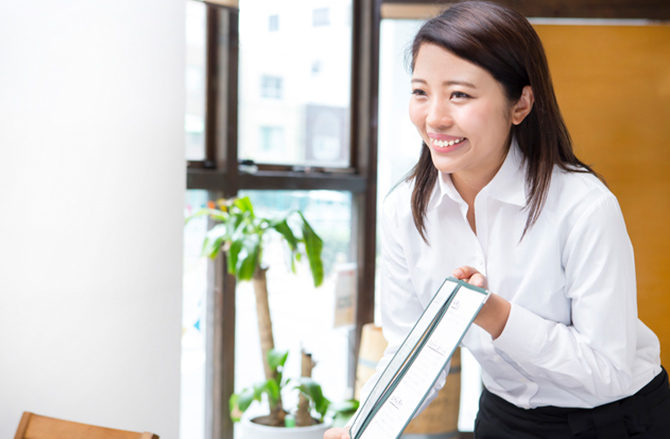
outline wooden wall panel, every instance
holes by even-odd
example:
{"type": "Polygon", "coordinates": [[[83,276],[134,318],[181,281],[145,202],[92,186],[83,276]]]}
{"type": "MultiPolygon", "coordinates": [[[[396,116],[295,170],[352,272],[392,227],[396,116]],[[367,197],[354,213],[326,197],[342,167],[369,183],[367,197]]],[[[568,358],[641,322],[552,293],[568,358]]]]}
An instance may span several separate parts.
{"type": "Polygon", "coordinates": [[[535,24],[545,46],[559,102],[575,145],[578,156],[604,176],[610,188],[619,199],[635,250],[640,318],[661,337],[662,360],[666,368],[670,367],[670,25],[626,26],[580,26],[535,24]]]}

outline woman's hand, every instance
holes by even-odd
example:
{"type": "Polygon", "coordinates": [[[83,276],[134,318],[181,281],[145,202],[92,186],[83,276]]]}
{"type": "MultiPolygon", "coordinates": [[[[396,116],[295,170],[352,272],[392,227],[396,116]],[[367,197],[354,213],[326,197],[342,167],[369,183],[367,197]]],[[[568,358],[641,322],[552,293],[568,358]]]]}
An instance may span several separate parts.
{"type": "MultiPolygon", "coordinates": [[[[498,295],[492,293],[473,322],[486,331],[495,339],[499,337],[503,330],[507,322],[511,308],[510,302],[498,295]]],[[[487,288],[487,282],[486,277],[473,268],[468,266],[462,266],[453,271],[453,276],[461,280],[463,280],[475,286],[483,288],[487,288]]]]}
{"type": "Polygon", "coordinates": [[[346,428],[334,428],[327,430],[324,434],[323,439],[350,439],[349,432],[350,431],[346,428]]]}
{"type": "Polygon", "coordinates": [[[467,266],[463,266],[458,268],[453,271],[453,276],[460,280],[464,280],[469,283],[475,286],[486,289],[487,287],[487,281],[485,276],[472,267],[467,266]]]}

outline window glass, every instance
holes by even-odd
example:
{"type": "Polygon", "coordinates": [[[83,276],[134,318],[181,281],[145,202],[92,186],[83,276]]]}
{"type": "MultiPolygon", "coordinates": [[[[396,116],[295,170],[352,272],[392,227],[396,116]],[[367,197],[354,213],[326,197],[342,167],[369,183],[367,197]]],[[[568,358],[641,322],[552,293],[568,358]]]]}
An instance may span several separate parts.
{"type": "Polygon", "coordinates": [[[240,0],[239,105],[239,159],[265,163],[304,166],[348,167],[350,163],[349,119],[350,110],[351,44],[351,0],[322,0],[315,9],[312,0],[240,0]],[[262,134],[261,126],[282,127],[284,136],[281,154],[269,154],[262,149],[264,142],[257,138],[262,134]]]}
{"type": "Polygon", "coordinates": [[[275,14],[269,16],[268,21],[268,30],[271,32],[278,31],[279,29],[279,16],[275,14]]]}
{"type": "MultiPolygon", "coordinates": [[[[388,193],[411,169],[419,158],[422,140],[409,118],[408,108],[411,94],[409,60],[412,39],[423,21],[411,20],[396,20],[384,19],[381,24],[380,47],[379,127],[378,162],[378,230],[382,215],[381,204],[388,193]]],[[[473,431],[474,421],[478,407],[478,399],[481,389],[480,366],[465,348],[461,353],[462,372],[461,403],[459,415],[459,431],[473,431]]],[[[379,307],[376,306],[376,321],[379,322],[379,307]]],[[[378,284],[380,268],[376,270],[378,284]]],[[[378,297],[374,303],[379,304],[378,297]]]]}
{"type": "Polygon", "coordinates": [[[261,96],[264,98],[270,98],[281,99],[282,97],[283,82],[281,77],[264,75],[261,79],[261,96]]]}
{"type": "Polygon", "coordinates": [[[318,8],[313,10],[313,18],[312,22],[314,27],[321,26],[326,26],[330,24],[329,12],[329,8],[318,8]]]}
{"type": "Polygon", "coordinates": [[[185,142],[185,152],[186,160],[204,160],[205,156],[204,135],[205,105],[206,75],[206,5],[200,2],[192,1],[186,1],[186,68],[185,77],[186,99],[185,130],[186,137],[185,142]]]}
{"type": "MultiPolygon", "coordinates": [[[[208,259],[201,256],[202,245],[208,226],[207,217],[192,219],[184,229],[184,248],[183,265],[184,269],[183,286],[181,381],[181,429],[180,438],[185,439],[204,438],[205,413],[206,328],[207,277],[208,259]]],[[[208,197],[207,191],[199,190],[187,190],[185,198],[185,217],[206,205],[208,197]]]]}
{"type": "Polygon", "coordinates": [[[283,151],[284,145],[284,134],[283,127],[275,127],[261,126],[260,141],[260,150],[265,154],[279,155],[283,151]]]}
{"type": "MultiPolygon", "coordinates": [[[[324,281],[320,287],[315,288],[305,260],[297,266],[297,275],[292,272],[288,263],[286,244],[277,234],[269,234],[264,251],[265,264],[269,267],[267,274],[269,300],[276,348],[290,350],[284,377],[297,378],[300,373],[300,347],[312,353],[316,366],[313,371],[313,378],[321,384],[326,397],[335,402],[350,397],[351,391],[348,386],[349,347],[353,326],[350,322],[353,317],[353,296],[341,294],[353,269],[352,259],[355,249],[351,242],[352,202],[350,193],[330,191],[240,191],[240,197],[249,196],[253,203],[255,214],[273,217],[279,217],[292,210],[300,209],[323,241],[324,281]]],[[[259,343],[254,293],[252,282],[238,282],[236,296],[237,317],[236,322],[236,361],[235,386],[237,391],[256,382],[264,380],[259,343]]],[[[294,410],[297,399],[296,393],[287,393],[283,400],[287,407],[294,410]]],[[[250,415],[266,414],[264,405],[255,404],[249,411],[250,415]]]]}

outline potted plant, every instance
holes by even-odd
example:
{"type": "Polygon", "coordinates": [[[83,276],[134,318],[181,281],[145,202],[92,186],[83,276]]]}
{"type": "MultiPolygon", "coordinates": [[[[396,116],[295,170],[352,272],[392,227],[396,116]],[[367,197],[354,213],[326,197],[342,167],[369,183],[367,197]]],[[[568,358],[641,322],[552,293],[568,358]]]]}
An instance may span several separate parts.
{"type": "MultiPolygon", "coordinates": [[[[266,273],[268,269],[263,263],[263,252],[266,233],[277,233],[284,238],[289,248],[290,265],[295,273],[297,262],[306,256],[315,287],[321,285],[324,275],[321,253],[323,242],[300,211],[292,211],[279,218],[267,218],[256,214],[249,197],[220,200],[191,215],[187,220],[200,216],[208,216],[217,222],[208,232],[203,245],[203,254],[213,258],[222,252],[226,254],[228,271],[240,281],[252,280],[254,289],[265,380],[231,396],[230,403],[232,420],[239,420],[241,414],[255,401],[266,401],[268,405],[268,414],[251,421],[269,427],[295,426],[300,427],[323,423],[326,412],[331,406],[330,402],[323,394],[319,385],[310,378],[313,365],[310,355],[303,353],[302,364],[302,377],[298,380],[285,379],[284,366],[289,352],[275,349],[269,303],[266,273]],[[293,389],[300,397],[297,413],[288,416],[283,404],[283,394],[293,389]]],[[[339,408],[339,415],[353,412],[350,401],[339,408]]]]}
{"type": "Polygon", "coordinates": [[[243,413],[255,401],[261,402],[264,396],[271,406],[281,399],[281,395],[291,391],[300,398],[295,413],[285,413],[283,426],[296,428],[276,428],[280,425],[269,426],[270,415],[260,416],[242,423],[241,439],[266,439],[270,438],[303,439],[321,439],[326,430],[334,425],[343,426],[358,408],[358,402],[353,400],[347,401],[337,404],[333,404],[324,396],[320,385],[309,376],[314,365],[310,355],[302,351],[302,376],[298,379],[285,378],[283,373],[288,351],[272,350],[267,355],[268,361],[276,372],[276,379],[257,383],[230,397],[231,417],[234,421],[240,421],[243,413]],[[334,414],[332,423],[326,422],[326,415],[329,411],[334,414]]]}

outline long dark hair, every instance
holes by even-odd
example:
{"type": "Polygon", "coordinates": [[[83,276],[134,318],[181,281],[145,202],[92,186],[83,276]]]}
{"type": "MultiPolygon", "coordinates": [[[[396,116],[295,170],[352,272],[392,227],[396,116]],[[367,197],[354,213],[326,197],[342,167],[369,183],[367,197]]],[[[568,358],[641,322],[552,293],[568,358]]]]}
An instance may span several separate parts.
{"type": "MultiPolygon", "coordinates": [[[[572,142],[557,103],[543,46],[536,32],[526,18],[516,11],[501,5],[482,1],[465,1],[451,6],[442,13],[423,24],[414,39],[411,51],[411,64],[412,70],[421,44],[430,43],[440,46],[457,56],[485,69],[501,84],[509,101],[516,102],[520,97],[524,87],[530,85],[534,95],[534,104],[531,111],[520,124],[512,126],[511,134],[516,137],[527,168],[526,183],[530,193],[525,205],[528,212],[524,233],[537,221],[545,202],[554,165],[571,172],[586,172],[595,174],[591,168],[577,159],[573,152],[572,142]]],[[[420,159],[408,175],[407,180],[415,180],[411,203],[414,222],[422,237],[426,241],[424,220],[429,199],[437,179],[438,171],[433,165],[428,146],[423,142],[420,159]]]]}

